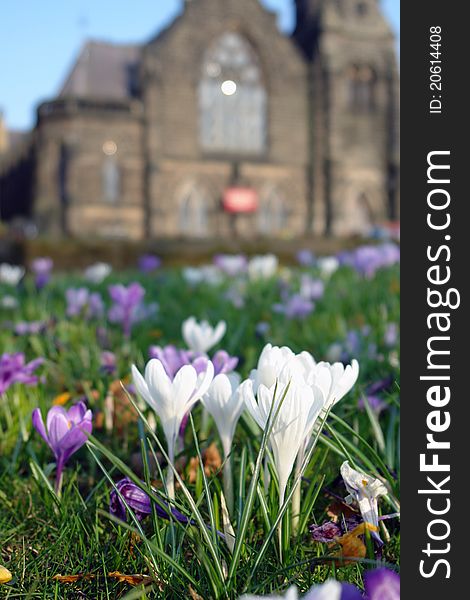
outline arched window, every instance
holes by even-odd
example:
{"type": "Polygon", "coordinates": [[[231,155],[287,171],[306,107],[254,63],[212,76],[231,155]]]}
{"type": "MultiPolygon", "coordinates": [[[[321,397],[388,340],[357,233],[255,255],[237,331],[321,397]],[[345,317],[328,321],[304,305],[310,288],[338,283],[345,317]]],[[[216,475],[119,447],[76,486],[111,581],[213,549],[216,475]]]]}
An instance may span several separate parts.
{"type": "Polygon", "coordinates": [[[199,86],[200,138],[201,147],[207,151],[234,153],[262,153],[266,146],[266,110],[267,98],[262,79],[261,69],[257,57],[249,43],[237,32],[225,32],[208,49],[205,54],[202,67],[202,74],[199,86]]]}
{"type": "Polygon", "coordinates": [[[281,232],[286,229],[288,217],[287,209],[284,198],[277,188],[270,188],[263,196],[260,203],[258,214],[258,231],[263,235],[273,235],[281,232]]]}
{"type": "Polygon", "coordinates": [[[360,17],[364,17],[368,14],[369,10],[369,6],[367,2],[362,1],[358,1],[355,7],[356,14],[360,17]]]}
{"type": "Polygon", "coordinates": [[[376,78],[375,73],[371,67],[367,66],[361,66],[353,65],[348,68],[346,73],[347,87],[347,99],[348,105],[351,110],[362,111],[372,111],[375,107],[375,90],[376,78]]]}
{"type": "Polygon", "coordinates": [[[192,185],[185,188],[179,198],[179,229],[181,234],[188,237],[203,237],[207,235],[209,231],[208,223],[209,219],[209,200],[206,194],[196,185],[192,185]]]}
{"type": "Polygon", "coordinates": [[[103,163],[102,172],[102,179],[103,195],[106,202],[115,203],[120,199],[121,177],[120,170],[115,157],[113,156],[106,156],[103,163]]]}

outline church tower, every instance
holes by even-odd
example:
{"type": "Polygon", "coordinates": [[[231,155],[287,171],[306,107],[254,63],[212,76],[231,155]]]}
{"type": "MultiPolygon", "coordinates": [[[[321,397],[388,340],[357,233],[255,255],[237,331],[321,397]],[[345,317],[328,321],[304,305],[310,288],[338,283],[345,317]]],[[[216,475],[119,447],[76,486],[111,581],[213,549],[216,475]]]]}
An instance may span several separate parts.
{"type": "Polygon", "coordinates": [[[381,10],[379,0],[296,0],[297,24],[293,37],[310,64],[309,85],[311,122],[310,133],[311,170],[310,175],[311,211],[314,232],[347,235],[363,233],[371,226],[398,217],[398,178],[399,158],[398,117],[399,80],[394,36],[381,10]]]}

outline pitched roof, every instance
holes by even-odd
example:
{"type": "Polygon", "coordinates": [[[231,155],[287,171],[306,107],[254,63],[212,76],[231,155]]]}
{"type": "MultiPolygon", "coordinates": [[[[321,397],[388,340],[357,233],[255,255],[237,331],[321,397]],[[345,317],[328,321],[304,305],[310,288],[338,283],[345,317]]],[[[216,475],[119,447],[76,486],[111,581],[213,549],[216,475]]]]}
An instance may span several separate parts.
{"type": "Polygon", "coordinates": [[[135,45],[122,45],[93,41],[89,41],[83,47],[77,59],[59,93],[59,97],[70,97],[114,99],[126,99],[135,95],[136,85],[136,73],[140,58],[141,46],[135,45]]]}

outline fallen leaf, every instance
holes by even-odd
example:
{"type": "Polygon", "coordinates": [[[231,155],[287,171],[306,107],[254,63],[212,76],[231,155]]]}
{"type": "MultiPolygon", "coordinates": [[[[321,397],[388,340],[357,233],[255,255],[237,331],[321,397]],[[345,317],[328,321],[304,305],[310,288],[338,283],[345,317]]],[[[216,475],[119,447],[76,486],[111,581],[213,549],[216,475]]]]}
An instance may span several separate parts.
{"type": "Polygon", "coordinates": [[[190,585],[189,588],[189,594],[192,600],[204,600],[190,585]]]}
{"type": "Polygon", "coordinates": [[[336,523],[340,520],[341,515],[346,519],[353,517],[359,514],[355,509],[343,501],[338,499],[330,503],[326,511],[328,516],[336,523]]]}
{"type": "Polygon", "coordinates": [[[11,573],[6,567],[0,566],[0,584],[4,584],[7,583],[12,580],[13,577],[11,573]]]}
{"type": "Polygon", "coordinates": [[[129,584],[134,586],[143,585],[147,585],[154,582],[152,576],[140,574],[126,575],[117,571],[108,573],[108,578],[113,578],[120,582],[125,582],[129,584]]]}
{"type": "MultiPolygon", "coordinates": [[[[219,472],[222,466],[222,459],[219,451],[215,443],[212,443],[202,454],[205,477],[210,477],[219,472]]],[[[189,462],[188,469],[188,481],[192,484],[196,482],[199,465],[199,457],[192,457],[189,462]]]]}
{"type": "Polygon", "coordinates": [[[203,458],[204,468],[206,476],[210,476],[216,474],[221,469],[222,465],[222,460],[221,455],[215,443],[212,443],[205,451],[203,454],[203,458]]]}
{"type": "Polygon", "coordinates": [[[53,579],[61,583],[74,583],[81,580],[90,580],[95,578],[95,574],[78,574],[74,575],[54,575],[52,579],[53,579]]]}

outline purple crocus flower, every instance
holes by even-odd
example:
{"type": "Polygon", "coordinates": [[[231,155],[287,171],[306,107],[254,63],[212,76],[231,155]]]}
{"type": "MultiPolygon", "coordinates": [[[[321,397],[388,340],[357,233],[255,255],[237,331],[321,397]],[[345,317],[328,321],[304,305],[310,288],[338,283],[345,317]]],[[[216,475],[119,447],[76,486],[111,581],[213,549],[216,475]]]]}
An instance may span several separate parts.
{"type": "Polygon", "coordinates": [[[259,337],[263,338],[269,333],[271,326],[268,322],[262,321],[261,321],[256,324],[255,330],[255,334],[259,337]]]}
{"type": "Polygon", "coordinates": [[[312,313],[316,305],[312,301],[305,298],[298,294],[294,294],[282,304],[277,304],[273,305],[273,311],[279,313],[283,314],[289,319],[304,319],[312,313]]]}
{"type": "Polygon", "coordinates": [[[158,256],[150,254],[145,254],[140,256],[138,262],[138,266],[140,271],[147,274],[152,272],[159,268],[161,264],[162,260],[158,256]]]}
{"type": "Polygon", "coordinates": [[[239,362],[239,358],[231,356],[224,350],[218,350],[211,359],[214,366],[214,376],[221,374],[226,374],[231,372],[235,370],[239,362]]]}
{"type": "Polygon", "coordinates": [[[359,591],[354,585],[347,583],[341,582],[341,593],[340,600],[363,600],[362,594],[359,591]]]}
{"type": "Polygon", "coordinates": [[[51,276],[51,272],[53,267],[53,262],[51,258],[45,257],[41,257],[32,261],[31,266],[33,271],[35,275],[35,285],[38,290],[43,288],[49,281],[51,276]]]}
{"type": "Polygon", "coordinates": [[[316,260],[314,253],[308,249],[302,249],[297,252],[296,257],[297,261],[301,266],[306,267],[311,267],[315,264],[316,260]]]}
{"type": "Polygon", "coordinates": [[[342,530],[336,523],[332,522],[326,522],[321,525],[310,525],[309,528],[311,534],[314,540],[318,542],[328,543],[332,542],[336,538],[342,536],[342,530]]]}
{"type": "Polygon", "coordinates": [[[184,349],[179,349],[172,345],[168,345],[163,347],[157,346],[150,346],[149,351],[149,357],[158,359],[162,364],[168,376],[173,379],[175,375],[183,365],[191,364],[193,354],[191,351],[184,349]]]}
{"type": "Polygon", "coordinates": [[[385,345],[389,348],[393,348],[397,344],[399,331],[398,324],[394,323],[387,324],[384,336],[384,341],[385,345]]]}
{"type": "MultiPolygon", "coordinates": [[[[127,504],[132,510],[139,521],[144,518],[152,512],[152,505],[150,497],[138,486],[128,478],[124,478],[115,484],[117,489],[127,504]]],[[[177,521],[183,524],[194,524],[194,522],[185,516],[174,507],[170,508],[164,500],[161,500],[162,505],[169,507],[167,511],[159,503],[155,502],[154,504],[158,517],[168,520],[170,519],[170,512],[177,521]]],[[[127,520],[126,506],[116,490],[114,488],[110,495],[110,513],[123,521],[127,520]]]]}
{"type": "Polygon", "coordinates": [[[15,353],[11,354],[5,353],[0,356],[0,396],[4,394],[13,383],[21,383],[27,385],[35,385],[38,381],[38,377],[33,372],[45,361],[41,358],[38,358],[28,363],[25,363],[25,355],[22,353],[15,353]]]}
{"type": "Polygon", "coordinates": [[[387,243],[379,246],[367,245],[362,246],[351,252],[343,252],[338,255],[338,259],[342,265],[347,265],[353,267],[359,273],[368,278],[373,277],[378,269],[398,263],[400,259],[400,251],[398,245],[391,243],[387,243]]]}
{"type": "Polygon", "coordinates": [[[41,412],[39,408],[34,409],[32,416],[32,424],[51,449],[54,454],[56,461],[56,492],[59,493],[61,485],[63,468],[71,455],[84,445],[92,431],[92,412],[86,406],[85,402],[79,402],[71,407],[68,411],[61,406],[53,406],[48,412],[45,427],[41,412]]]}
{"type": "Polygon", "coordinates": [[[124,335],[128,338],[130,337],[132,325],[138,321],[137,312],[145,294],[144,288],[138,283],[135,282],[126,287],[121,284],[113,285],[108,288],[109,294],[114,303],[110,309],[108,315],[110,321],[122,324],[124,335]]]}
{"type": "Polygon", "coordinates": [[[400,576],[396,573],[385,568],[380,568],[371,571],[367,571],[364,576],[366,596],[367,600],[400,600],[400,576]]]}
{"type": "Polygon", "coordinates": [[[104,306],[102,298],[100,294],[96,292],[92,293],[86,288],[70,288],[66,290],[66,295],[67,305],[66,314],[71,317],[78,316],[82,316],[88,319],[102,317],[104,310],[104,306]]]}
{"type": "Polygon", "coordinates": [[[22,321],[15,324],[14,329],[14,333],[19,336],[26,335],[36,335],[43,332],[47,328],[47,323],[43,321],[32,321],[28,322],[26,321],[22,321]]]}
{"type": "MultiPolygon", "coordinates": [[[[386,402],[377,395],[367,395],[367,401],[372,411],[378,414],[383,410],[387,408],[388,406],[387,402],[386,402]]],[[[364,398],[361,397],[358,402],[358,408],[361,410],[365,410],[365,405],[364,398]]]]}
{"type": "Polygon", "coordinates": [[[300,295],[305,298],[309,300],[319,300],[323,297],[325,290],[325,286],[324,282],[320,279],[314,278],[307,274],[302,274],[300,282],[300,295]]]}
{"type": "Polygon", "coordinates": [[[248,262],[246,256],[240,254],[236,255],[220,254],[214,255],[213,264],[218,267],[225,274],[230,277],[235,277],[247,271],[248,262]]]}
{"type": "Polygon", "coordinates": [[[369,395],[375,395],[381,392],[386,391],[390,391],[393,386],[394,379],[391,375],[385,378],[374,382],[367,387],[366,392],[369,395]]]}
{"type": "Polygon", "coordinates": [[[102,351],[100,356],[101,362],[101,370],[105,373],[109,375],[113,375],[116,370],[116,357],[114,353],[110,351],[102,351]]]}

